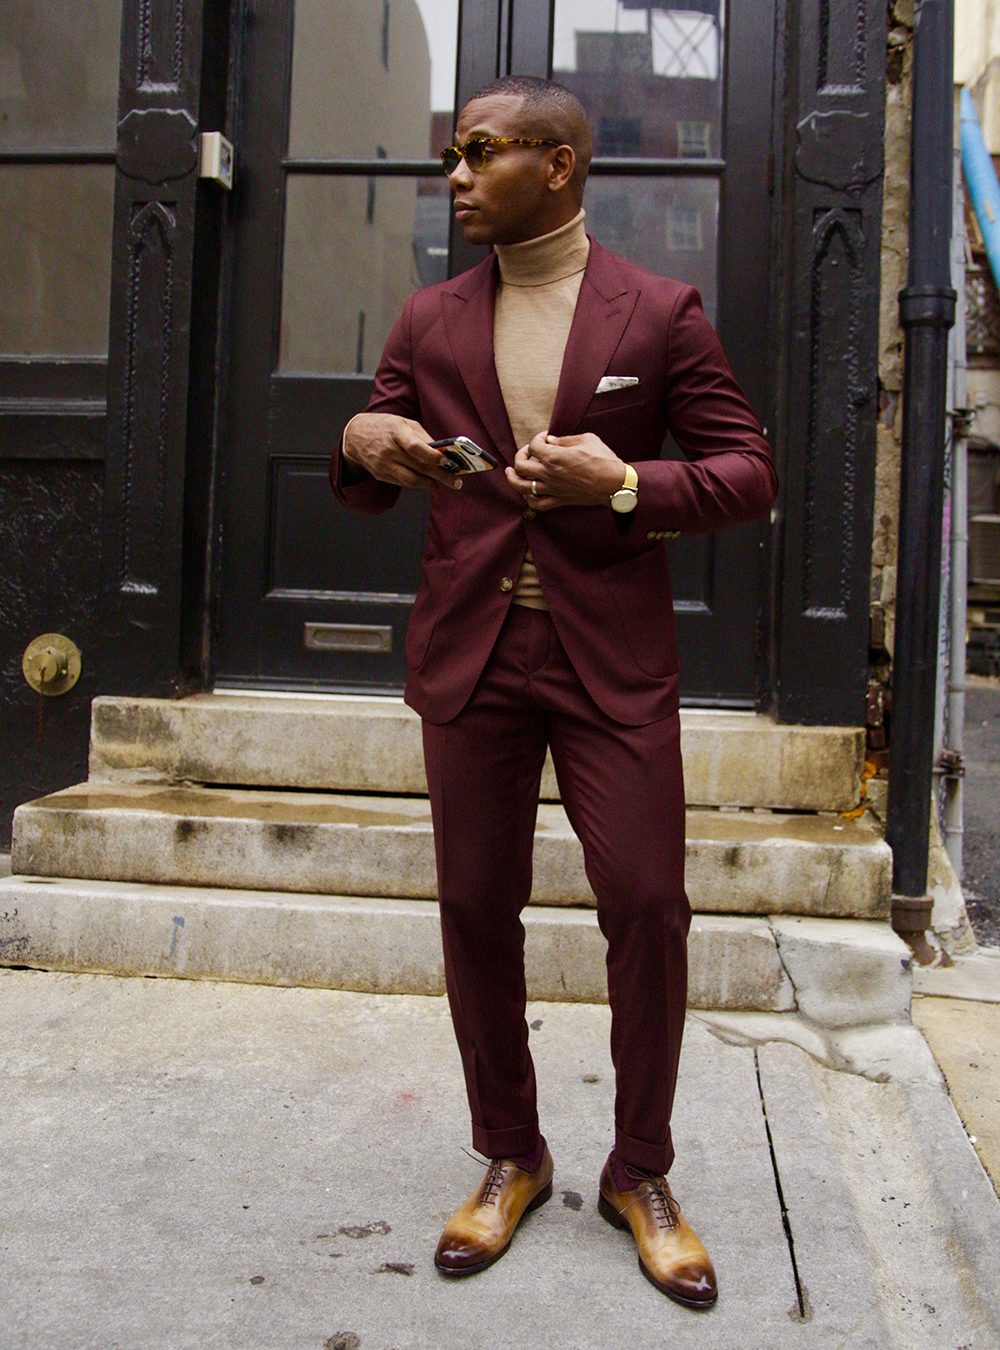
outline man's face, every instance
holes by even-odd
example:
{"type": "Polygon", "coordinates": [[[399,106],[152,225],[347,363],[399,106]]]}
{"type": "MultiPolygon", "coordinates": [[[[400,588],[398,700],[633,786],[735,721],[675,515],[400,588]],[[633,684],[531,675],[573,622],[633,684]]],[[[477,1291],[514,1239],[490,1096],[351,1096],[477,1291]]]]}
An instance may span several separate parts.
{"type": "MultiPolygon", "coordinates": [[[[489,156],[483,168],[474,174],[463,159],[448,179],[454,195],[454,210],[467,242],[486,245],[522,242],[548,232],[547,214],[552,208],[548,169],[555,151],[551,148],[508,145],[489,156]]],[[[508,95],[496,95],[474,100],[461,111],[456,126],[455,142],[461,146],[474,137],[534,137],[521,115],[522,99],[508,95]]]]}

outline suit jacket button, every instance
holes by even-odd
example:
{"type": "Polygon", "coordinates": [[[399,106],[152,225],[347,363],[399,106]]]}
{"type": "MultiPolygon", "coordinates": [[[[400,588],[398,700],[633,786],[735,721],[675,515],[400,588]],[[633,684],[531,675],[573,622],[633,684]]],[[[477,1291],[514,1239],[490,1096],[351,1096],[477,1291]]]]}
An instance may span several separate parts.
{"type": "Polygon", "coordinates": [[[536,517],[537,513],[535,509],[529,506],[523,511],[523,518],[527,520],[532,520],[536,517]]]}
{"type": "Polygon", "coordinates": [[[500,589],[504,592],[510,592],[513,588],[514,583],[511,578],[504,576],[500,582],[500,589]]]}

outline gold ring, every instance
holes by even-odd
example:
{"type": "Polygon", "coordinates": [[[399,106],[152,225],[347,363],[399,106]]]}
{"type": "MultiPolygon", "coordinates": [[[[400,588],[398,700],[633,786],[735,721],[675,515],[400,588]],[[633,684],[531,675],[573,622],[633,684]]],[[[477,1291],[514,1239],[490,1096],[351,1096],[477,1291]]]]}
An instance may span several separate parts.
{"type": "Polygon", "coordinates": [[[535,480],[532,480],[531,488],[531,492],[533,496],[537,498],[538,495],[537,490],[537,485],[535,480]]]}

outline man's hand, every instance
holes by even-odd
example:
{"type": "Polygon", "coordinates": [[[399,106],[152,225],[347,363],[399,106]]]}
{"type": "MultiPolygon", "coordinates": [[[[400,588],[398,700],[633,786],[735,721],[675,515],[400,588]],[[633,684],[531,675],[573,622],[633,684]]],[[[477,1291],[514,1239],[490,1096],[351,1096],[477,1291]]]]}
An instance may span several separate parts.
{"type": "Polygon", "coordinates": [[[441,450],[430,448],[431,437],[419,423],[401,416],[389,414],[360,414],[351,421],[344,439],[344,456],[351,463],[363,468],[377,480],[404,487],[427,490],[435,480],[455,490],[462,487],[461,476],[444,468],[445,458],[441,450]]]}
{"type": "Polygon", "coordinates": [[[591,433],[558,438],[541,431],[528,445],[518,450],[512,467],[505,469],[507,479],[536,511],[544,511],[567,505],[610,505],[610,496],[622,486],[625,476],[625,463],[598,437],[591,433]]]}

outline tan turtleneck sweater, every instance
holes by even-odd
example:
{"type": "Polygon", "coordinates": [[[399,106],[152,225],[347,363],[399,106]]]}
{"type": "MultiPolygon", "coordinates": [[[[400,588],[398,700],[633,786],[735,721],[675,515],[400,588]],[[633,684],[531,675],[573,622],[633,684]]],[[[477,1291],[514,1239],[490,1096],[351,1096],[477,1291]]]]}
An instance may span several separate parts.
{"type": "MultiPolygon", "coordinates": [[[[562,366],[563,356],[589,252],[582,209],[573,220],[547,235],[523,243],[495,246],[501,276],[496,295],[493,339],[496,371],[517,448],[524,446],[537,434],[548,429],[562,366]]],[[[513,603],[539,609],[548,609],[529,547],[512,598],[513,603]]]]}

